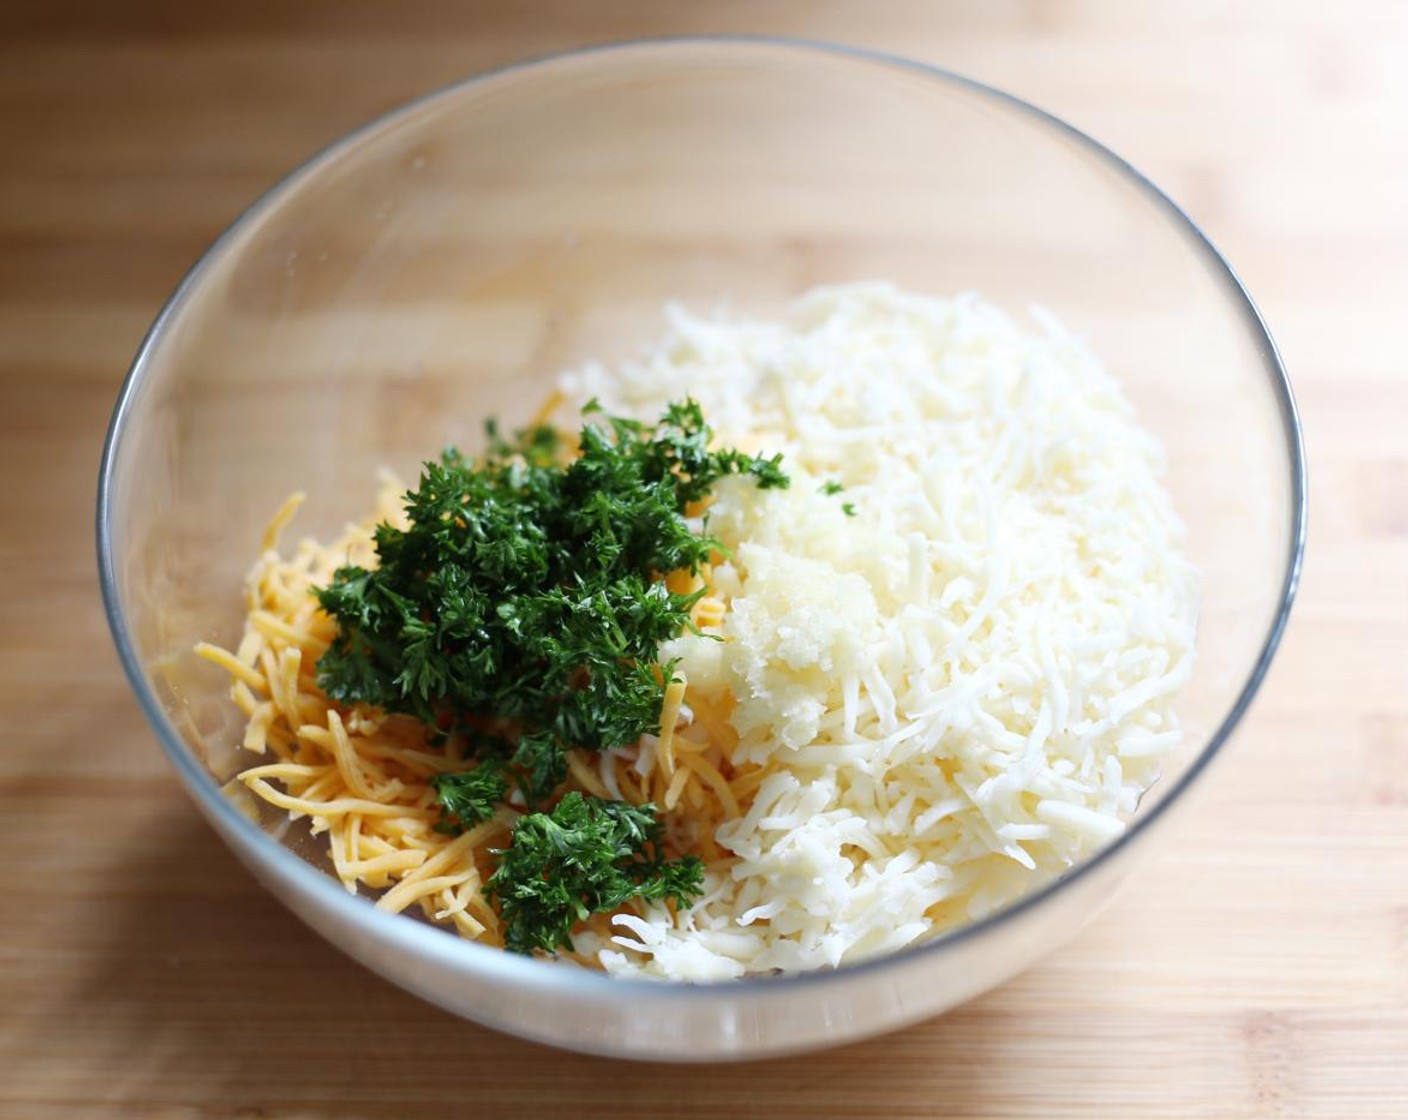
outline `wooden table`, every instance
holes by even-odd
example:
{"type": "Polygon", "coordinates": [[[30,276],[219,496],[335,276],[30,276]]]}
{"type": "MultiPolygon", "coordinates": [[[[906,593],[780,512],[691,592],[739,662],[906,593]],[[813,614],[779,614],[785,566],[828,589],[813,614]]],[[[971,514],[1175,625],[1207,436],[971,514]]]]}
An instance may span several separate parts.
{"type": "Polygon", "coordinates": [[[1130,5],[1118,0],[984,4],[418,4],[178,4],[155,0],[128,5],[60,3],[0,8],[0,687],[0,1115],[28,1120],[83,1117],[812,1116],[1355,1118],[1408,1116],[1408,384],[1401,339],[1408,297],[1408,7],[1395,2],[1130,5]],[[126,689],[107,636],[93,576],[91,509],[99,445],[119,381],[145,327],[189,262],[243,205],[301,157],[366,118],[426,89],[508,59],[620,37],[725,30],[800,34],[886,48],[937,62],[1028,96],[1106,140],[1181,199],[1239,268],[1279,337],[1304,410],[1313,474],[1313,539],[1296,619],[1254,714],[1170,848],[1085,935],[1015,982],[938,1021],[838,1052],[727,1070],[632,1066],[555,1053],[462,1023],[398,991],[328,948],[255,886],[189,806],[126,689]]]}

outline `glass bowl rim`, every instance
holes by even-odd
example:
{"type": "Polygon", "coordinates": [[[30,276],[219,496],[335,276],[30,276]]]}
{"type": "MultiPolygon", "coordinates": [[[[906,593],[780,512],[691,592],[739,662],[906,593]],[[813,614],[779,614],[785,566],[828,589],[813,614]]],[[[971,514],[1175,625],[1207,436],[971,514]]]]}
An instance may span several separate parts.
{"type": "Polygon", "coordinates": [[[1256,695],[1282,638],[1299,582],[1307,533],[1307,472],[1300,419],[1284,364],[1261,314],[1234,270],[1199,226],[1174,201],[1127,161],[1081,130],[1021,98],[942,67],[867,48],[797,37],[730,34],[650,38],[612,42],[537,56],[479,72],[405,102],[355,128],[299,163],[245,208],[202,253],[172,292],[143,338],[119,392],[106,435],[100,463],[95,523],[99,579],[107,621],[128,681],[168,757],[190,794],[231,833],[265,850],[296,892],[312,896],[324,911],[379,942],[459,970],[484,972],[517,987],[597,999],[617,994],[635,999],[785,995],[800,985],[830,984],[884,971],[918,956],[937,956],[1042,907],[1058,893],[1112,861],[1184,797],[1229,739],[1256,695]],[[561,63],[709,47],[758,49],[886,66],[988,98],[1079,144],[1146,195],[1175,227],[1181,228],[1217,274],[1260,352],[1277,401],[1290,464],[1290,529],[1277,609],[1237,698],[1200,751],[1159,802],[1137,816],[1118,839],[1062,875],[987,916],[892,954],[830,969],[702,983],[628,978],[521,956],[465,940],[429,924],[379,910],[288,849],[238,811],[187,748],[144,673],[119,598],[112,540],[112,491],[115,463],[151,358],[192,292],[238,234],[327,164],[371,135],[395,126],[432,103],[505,76],[550,71],[561,63]]]}

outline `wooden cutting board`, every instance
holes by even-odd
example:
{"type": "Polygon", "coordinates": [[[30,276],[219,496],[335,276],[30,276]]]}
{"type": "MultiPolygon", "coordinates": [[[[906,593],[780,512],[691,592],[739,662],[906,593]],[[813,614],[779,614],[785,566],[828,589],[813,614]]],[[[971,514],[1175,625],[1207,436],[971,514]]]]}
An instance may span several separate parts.
{"type": "Polygon", "coordinates": [[[1389,0],[1336,4],[916,3],[504,4],[40,3],[0,8],[0,577],[0,1117],[34,1120],[81,1117],[810,1117],[1408,1117],[1408,376],[1402,343],[1408,287],[1408,7],[1389,0]],[[1019,979],[939,1021],[833,1053],[727,1069],[634,1066],[555,1053],[462,1023],[396,990],[328,948],[256,887],[189,807],[130,698],[109,645],[92,573],[91,506],[99,446],[118,383],[146,325],[190,261],[245,203],[314,148],[403,99],[491,64],[619,37],[727,30],[829,38],[903,52],[1007,87],[1083,126],[1141,166],[1199,219],[1240,270],[1281,341],[1304,411],[1312,470],[1312,541],[1300,603],[1281,655],[1245,729],[1163,856],[1080,938],[1019,979]]]}

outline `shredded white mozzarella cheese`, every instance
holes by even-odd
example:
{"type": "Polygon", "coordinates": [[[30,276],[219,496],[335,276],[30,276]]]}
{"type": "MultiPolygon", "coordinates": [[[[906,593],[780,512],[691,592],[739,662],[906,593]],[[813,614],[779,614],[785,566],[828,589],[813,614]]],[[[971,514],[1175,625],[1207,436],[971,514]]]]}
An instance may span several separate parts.
{"type": "MultiPolygon", "coordinates": [[[[620,935],[595,948],[608,971],[698,980],[834,966],[895,950],[999,907],[1116,838],[1180,736],[1172,700],[1190,672],[1197,608],[1197,574],[1182,552],[1183,529],[1160,482],[1163,453],[1094,356],[1044,311],[1031,334],[971,295],[947,301],[904,293],[885,283],[818,289],[799,300],[788,322],[745,322],[668,310],[671,332],[657,348],[615,370],[593,365],[563,377],[568,396],[579,404],[595,396],[609,412],[655,420],[671,400],[698,399],[721,444],[783,454],[790,488],[764,491],[737,477],[719,483],[706,525],[733,553],[714,580],[728,607],[718,641],[690,634],[667,644],[694,696],[733,696],[734,764],[756,763],[768,771],[751,803],[714,836],[730,857],[710,867],[705,897],[677,919],[663,908],[617,919],[620,935]]],[[[647,773],[651,741],[644,741],[636,768],[647,773]]]]}

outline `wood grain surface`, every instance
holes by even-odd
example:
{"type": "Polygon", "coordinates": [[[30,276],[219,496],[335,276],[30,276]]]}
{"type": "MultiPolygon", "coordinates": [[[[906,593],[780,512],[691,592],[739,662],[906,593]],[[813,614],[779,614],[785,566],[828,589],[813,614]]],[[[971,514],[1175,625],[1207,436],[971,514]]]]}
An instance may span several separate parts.
{"type": "Polygon", "coordinates": [[[727,1117],[1408,1117],[1408,381],[1402,341],[1408,297],[1408,6],[1400,3],[1123,3],[581,3],[57,3],[0,6],[0,577],[0,1117],[24,1118],[723,1116],[727,1117]],[[243,205],[309,152],[400,101],[494,63],[620,37],[723,31],[797,34],[889,49],[948,66],[1030,98],[1109,142],[1183,203],[1238,267],[1279,338],[1303,408],[1312,472],[1312,540],[1299,607],[1263,696],[1174,842],[1081,938],[1014,982],[935,1022],[837,1052],[728,1069],[648,1067],[562,1055],[460,1022],[395,989],[330,949],[258,888],[196,816],[129,695],[109,642],[95,584],[91,531],[96,462],[115,391],[143,331],[186,267],[243,205]]]}

